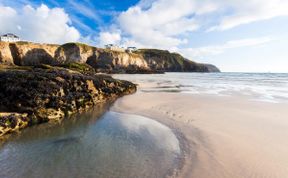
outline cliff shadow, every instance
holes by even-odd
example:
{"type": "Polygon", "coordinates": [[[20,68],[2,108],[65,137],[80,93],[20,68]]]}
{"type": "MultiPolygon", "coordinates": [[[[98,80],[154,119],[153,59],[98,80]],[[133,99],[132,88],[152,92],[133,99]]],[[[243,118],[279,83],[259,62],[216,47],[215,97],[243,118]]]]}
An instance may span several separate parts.
{"type": "Polygon", "coordinates": [[[4,63],[6,61],[3,60],[3,56],[0,50],[0,63],[4,63]]]}
{"type": "Polygon", "coordinates": [[[98,48],[93,48],[93,52],[92,56],[88,57],[86,63],[91,66],[97,71],[100,72],[111,72],[115,67],[115,65],[113,63],[113,54],[110,52],[99,50],[96,49],[98,48]]]}
{"type": "Polygon", "coordinates": [[[89,56],[87,59],[86,63],[91,66],[95,69],[98,68],[97,64],[97,60],[98,56],[97,58],[97,52],[95,48],[93,48],[92,56],[89,56]]]}
{"type": "Polygon", "coordinates": [[[9,46],[12,58],[13,58],[13,63],[16,65],[20,65],[22,64],[20,54],[18,49],[15,43],[10,43],[9,46]]]}
{"type": "Polygon", "coordinates": [[[56,60],[60,63],[62,64],[65,63],[77,62],[81,62],[82,57],[81,59],[80,49],[78,45],[74,43],[68,43],[61,46],[56,50],[54,55],[56,60]]]}
{"type": "Polygon", "coordinates": [[[56,65],[57,63],[57,62],[48,52],[41,48],[36,48],[28,51],[23,58],[22,63],[22,65],[32,65],[30,66],[42,64],[56,65]]]}

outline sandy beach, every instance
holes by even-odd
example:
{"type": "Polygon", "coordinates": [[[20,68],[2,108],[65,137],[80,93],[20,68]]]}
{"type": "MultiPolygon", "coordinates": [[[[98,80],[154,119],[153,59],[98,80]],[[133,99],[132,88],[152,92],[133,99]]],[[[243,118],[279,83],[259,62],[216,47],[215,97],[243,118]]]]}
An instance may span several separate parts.
{"type": "MultiPolygon", "coordinates": [[[[182,133],[188,142],[189,150],[185,155],[185,162],[183,168],[179,172],[177,177],[190,178],[275,178],[283,178],[288,177],[288,118],[287,103],[271,103],[251,100],[235,96],[197,95],[180,93],[164,92],[141,92],[119,99],[112,108],[112,110],[121,112],[130,113],[146,116],[154,119],[182,133]]],[[[140,84],[142,88],[150,84],[140,84]]]]}

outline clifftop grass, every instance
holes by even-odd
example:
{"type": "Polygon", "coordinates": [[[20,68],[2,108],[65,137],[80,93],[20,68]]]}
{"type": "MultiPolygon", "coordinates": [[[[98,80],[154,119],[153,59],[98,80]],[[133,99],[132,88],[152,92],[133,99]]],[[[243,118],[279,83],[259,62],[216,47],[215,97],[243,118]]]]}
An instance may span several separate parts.
{"type": "Polygon", "coordinates": [[[67,49],[75,47],[79,47],[80,50],[81,48],[83,53],[90,51],[88,50],[92,50],[96,48],[91,46],[90,46],[86,44],[77,42],[73,42],[75,43],[66,43],[60,46],[61,48],[62,46],[62,48],[67,50],[67,49]]]}

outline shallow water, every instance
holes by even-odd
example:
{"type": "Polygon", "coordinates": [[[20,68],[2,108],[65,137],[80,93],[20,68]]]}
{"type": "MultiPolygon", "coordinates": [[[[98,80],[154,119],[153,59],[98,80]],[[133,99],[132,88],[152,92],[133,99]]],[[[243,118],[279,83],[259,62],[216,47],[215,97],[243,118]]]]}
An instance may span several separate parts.
{"type": "Polygon", "coordinates": [[[178,139],[170,129],[156,121],[137,115],[130,115],[108,111],[102,116],[100,115],[104,113],[97,110],[82,114],[55,125],[45,124],[26,129],[19,135],[15,136],[0,148],[0,177],[10,178],[23,177],[98,177],[120,178],[153,177],[164,177],[175,169],[178,164],[181,152],[178,139]]]}
{"type": "Polygon", "coordinates": [[[152,74],[140,74],[128,75],[122,74],[112,75],[116,78],[128,80],[141,85],[141,83],[149,83],[149,86],[144,87],[139,91],[146,92],[176,92],[196,94],[203,94],[227,96],[233,95],[249,97],[253,100],[258,100],[277,103],[282,102],[288,102],[288,95],[287,91],[288,85],[288,73],[223,73],[178,73],[152,74]]]}

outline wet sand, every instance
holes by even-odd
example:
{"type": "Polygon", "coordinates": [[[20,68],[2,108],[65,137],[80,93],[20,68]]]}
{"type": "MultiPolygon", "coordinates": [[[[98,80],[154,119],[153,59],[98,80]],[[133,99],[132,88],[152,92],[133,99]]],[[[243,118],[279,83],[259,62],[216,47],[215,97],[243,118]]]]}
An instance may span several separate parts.
{"type": "Polygon", "coordinates": [[[196,95],[179,93],[155,92],[151,93],[147,92],[136,92],[138,93],[118,99],[111,110],[141,115],[149,117],[161,122],[182,133],[188,142],[190,151],[186,153],[184,166],[178,174],[178,177],[191,178],[276,178],[288,178],[288,104],[282,103],[277,104],[250,100],[247,98],[242,98],[235,96],[230,96],[196,95]]]}

